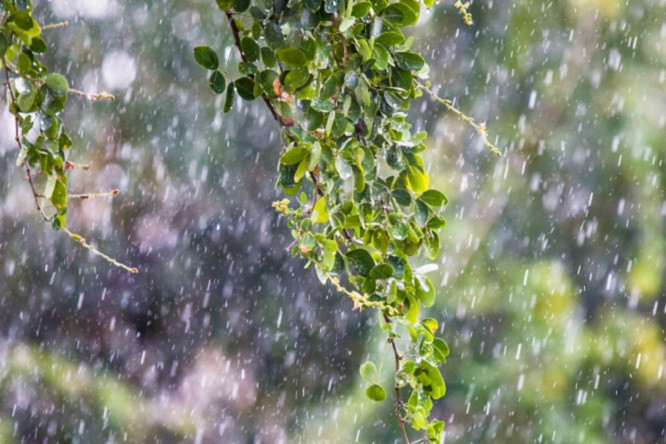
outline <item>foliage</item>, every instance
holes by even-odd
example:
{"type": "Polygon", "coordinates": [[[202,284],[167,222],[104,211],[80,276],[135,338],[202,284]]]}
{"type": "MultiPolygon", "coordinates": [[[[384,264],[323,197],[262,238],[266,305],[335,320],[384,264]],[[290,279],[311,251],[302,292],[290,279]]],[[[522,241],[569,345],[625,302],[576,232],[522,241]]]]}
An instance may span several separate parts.
{"type": "Polygon", "coordinates": [[[15,116],[15,137],[19,150],[16,166],[24,166],[37,209],[44,220],[52,225],[55,230],[63,230],[70,238],[114,265],[134,273],[138,272],[136,268],[129,267],[105,255],[89,244],[83,237],[68,230],[67,225],[68,200],[118,195],[118,190],[104,193],[69,194],[68,172],[78,167],[87,168],[70,160],[70,152],[73,143],[60,116],[64,110],[70,93],[87,97],[91,100],[112,99],[111,95],[104,93],[89,95],[71,88],[66,77],[58,73],[50,72],[40,61],[39,57],[47,51],[47,43],[41,38],[42,30],[66,26],[66,22],[42,27],[34,18],[31,0],[2,0],[0,14],[0,67],[4,68],[7,100],[10,112],[15,116]]]}
{"type": "MultiPolygon", "coordinates": [[[[367,325],[373,311],[348,316],[346,298],[331,297],[331,289],[314,290],[315,272],[299,272],[300,260],[284,260],[285,225],[276,226],[270,205],[279,191],[270,189],[279,144],[270,124],[261,125],[264,103],[239,104],[221,120],[224,97],[205,99],[208,86],[192,55],[193,42],[211,42],[220,55],[233,43],[222,13],[210,14],[210,0],[155,2],[128,0],[121,2],[35,2],[37,20],[43,24],[68,19],[58,6],[67,3],[79,18],[65,30],[44,32],[50,49],[41,62],[67,76],[71,85],[105,84],[103,63],[118,47],[139,62],[136,79],[110,103],[82,106],[71,96],[63,117],[75,142],[74,152],[91,159],[88,173],[72,172],[69,185],[126,190],[115,199],[86,203],[80,215],[72,204],[68,224],[84,220],[94,238],[142,264],[140,275],[129,275],[91,261],[85,250],[68,248],[64,235],[34,236],[24,211],[34,210],[27,185],[15,167],[5,125],[0,132],[0,201],[0,322],[13,338],[1,340],[0,442],[104,442],[126,436],[133,442],[195,441],[195,432],[210,442],[394,442],[393,403],[364,400],[366,387],[353,377],[362,361],[382,354],[381,330],[367,325]],[[5,375],[10,350],[28,345],[71,364],[54,370],[63,380],[35,377],[33,364],[5,375]],[[115,410],[132,418],[109,422],[106,399],[98,391],[82,385],[77,396],[57,391],[80,380],[82,370],[97,384],[115,380],[132,394],[115,410]],[[258,391],[253,402],[235,401],[212,385],[240,379],[241,368],[245,371],[240,393],[258,391]],[[159,218],[161,233],[180,233],[177,243],[146,237],[145,220],[159,218]],[[198,422],[182,436],[170,420],[175,411],[198,422]],[[90,5],[115,4],[102,18],[89,14],[90,5]],[[167,400],[167,409],[145,414],[143,397],[156,407],[167,400]],[[80,292],[86,294],[76,312],[80,292]]],[[[659,442],[663,439],[664,376],[665,324],[663,177],[665,95],[662,4],[649,0],[473,2],[474,27],[464,27],[451,2],[441,2],[408,31],[431,67],[430,79],[466,110],[489,119],[493,135],[499,133],[508,154],[495,163],[467,138],[471,132],[431,101],[412,105],[414,124],[429,131],[425,159],[433,186],[449,197],[438,270],[429,275],[439,294],[428,315],[438,319],[452,351],[442,372],[447,382],[447,395],[435,403],[432,414],[447,421],[445,443],[590,442],[600,443],[659,442]]],[[[391,402],[388,363],[375,361],[391,402]]]]}
{"type": "MultiPolygon", "coordinates": [[[[450,352],[446,343],[435,335],[439,329],[436,319],[420,319],[420,312],[435,303],[435,288],[426,274],[439,268],[434,263],[416,267],[413,260],[423,250],[431,261],[440,254],[439,230],[447,224],[440,213],[448,198],[438,190],[432,189],[421,153],[426,149],[427,132],[414,132],[406,114],[412,102],[426,92],[471,124],[496,155],[500,152],[489,142],[483,125],[479,125],[432,92],[424,81],[430,69],[421,55],[412,51],[413,37],[405,37],[402,29],[417,22],[422,5],[416,0],[390,1],[319,0],[263,2],[217,0],[218,7],[225,12],[240,58],[235,79],[227,70],[221,70],[218,54],[207,45],[194,48],[194,59],[211,73],[209,83],[215,94],[226,94],[224,112],[231,111],[236,95],[249,102],[261,97],[280,127],[282,146],[277,184],[287,195],[298,196],[298,207],[292,208],[288,199],[273,203],[276,210],[286,218],[294,239],[292,255],[306,259],[306,268],[314,268],[322,284],[329,283],[352,300],[355,309],[377,308],[395,358],[395,412],[405,442],[409,442],[403,423],[408,422],[414,430],[425,430],[425,440],[440,442],[444,422],[429,418],[434,401],[445,395],[446,387],[439,368],[450,352]],[[406,400],[401,399],[402,388],[411,390],[406,400]]],[[[386,400],[386,391],[379,384],[374,366],[366,362],[360,372],[369,384],[365,394],[374,401],[386,400]]],[[[470,24],[466,7],[459,2],[456,6],[470,24]]]]}

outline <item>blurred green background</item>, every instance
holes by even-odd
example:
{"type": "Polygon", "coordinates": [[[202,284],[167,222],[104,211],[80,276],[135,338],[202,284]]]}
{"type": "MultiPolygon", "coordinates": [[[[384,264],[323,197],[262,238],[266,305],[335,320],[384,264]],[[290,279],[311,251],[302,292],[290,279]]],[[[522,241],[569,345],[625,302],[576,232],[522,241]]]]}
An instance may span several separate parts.
{"type": "MultiPolygon", "coordinates": [[[[75,139],[74,160],[92,163],[91,171],[74,173],[73,192],[122,189],[117,199],[84,201],[69,211],[70,226],[104,251],[141,268],[138,277],[116,270],[45,226],[36,217],[22,173],[16,167],[10,115],[0,114],[0,331],[0,443],[74,442],[389,443],[399,438],[390,404],[365,400],[356,368],[367,358],[382,361],[384,346],[372,313],[350,312],[351,303],[320,283],[286,252],[290,235],[269,204],[281,195],[273,188],[279,151],[276,127],[261,104],[239,104],[226,116],[191,54],[193,45],[208,44],[235,59],[223,14],[210,1],[36,0],[42,23],[69,20],[68,28],[46,31],[52,70],[66,73],[75,87],[92,92],[107,90],[117,96],[116,102],[91,104],[73,97],[65,117],[75,139]]],[[[446,421],[446,443],[666,443],[666,223],[666,0],[558,0],[474,1],[474,26],[466,27],[448,0],[442,1],[412,29],[416,45],[430,63],[432,83],[464,111],[482,120],[507,154],[499,160],[490,155],[472,130],[426,98],[411,113],[418,128],[430,130],[428,162],[432,181],[450,197],[440,265],[438,301],[429,314],[438,319],[453,353],[444,368],[449,393],[436,404],[435,415],[446,421]]],[[[384,357],[385,385],[390,385],[390,356],[384,357]]]]}

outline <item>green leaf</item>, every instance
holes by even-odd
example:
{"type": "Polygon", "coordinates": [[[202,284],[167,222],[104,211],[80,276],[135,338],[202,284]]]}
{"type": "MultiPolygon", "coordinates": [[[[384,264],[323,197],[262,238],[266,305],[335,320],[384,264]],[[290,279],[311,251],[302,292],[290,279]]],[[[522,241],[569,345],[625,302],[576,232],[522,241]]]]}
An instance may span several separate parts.
{"type": "Polygon", "coordinates": [[[18,95],[17,100],[16,98],[18,108],[22,112],[32,112],[36,97],[36,93],[34,89],[30,89],[30,90],[24,93],[18,95]]]}
{"type": "Polygon", "coordinates": [[[278,182],[285,190],[293,188],[298,185],[294,179],[294,174],[297,168],[297,165],[286,165],[280,164],[279,169],[279,175],[278,182]]]}
{"type": "Polygon", "coordinates": [[[368,43],[365,39],[359,39],[357,40],[358,44],[358,52],[362,57],[364,61],[368,61],[371,57],[373,52],[368,43]]]}
{"type": "Polygon", "coordinates": [[[312,214],[312,218],[313,222],[318,223],[325,223],[329,221],[329,215],[326,202],[326,196],[322,196],[316,203],[313,210],[312,214]]]}
{"type": "Polygon", "coordinates": [[[417,372],[425,372],[429,379],[430,385],[425,389],[430,395],[433,399],[438,399],[445,395],[446,391],[446,387],[444,381],[438,368],[429,363],[425,359],[419,365],[417,372]]]}
{"type": "Polygon", "coordinates": [[[346,180],[352,177],[353,171],[351,165],[343,157],[339,155],[335,161],[335,165],[341,179],[346,180]]]}
{"type": "Polygon", "coordinates": [[[326,136],[330,136],[335,120],[336,114],[333,110],[332,112],[330,112],[327,118],[325,126],[325,134],[326,136]]]}
{"type": "Polygon", "coordinates": [[[412,202],[412,199],[408,191],[404,189],[396,189],[391,192],[391,194],[398,204],[404,206],[410,206],[412,202]]]}
{"type": "Polygon", "coordinates": [[[324,8],[325,12],[330,13],[334,13],[338,11],[340,4],[340,0],[325,0],[324,4],[324,8]]]}
{"type": "Polygon", "coordinates": [[[6,51],[10,44],[9,40],[7,38],[4,34],[0,33],[0,59],[4,58],[6,51]]]}
{"type": "Polygon", "coordinates": [[[375,42],[374,48],[373,48],[375,59],[375,67],[380,70],[386,69],[389,65],[389,54],[387,50],[381,45],[375,42]]]}
{"type": "Polygon", "coordinates": [[[359,369],[360,374],[363,379],[367,382],[372,382],[376,380],[378,372],[376,367],[374,363],[370,361],[367,361],[361,365],[359,369]]]}
{"type": "Polygon", "coordinates": [[[371,3],[367,1],[363,1],[355,4],[354,5],[352,9],[352,16],[356,17],[357,18],[361,18],[367,15],[371,9],[372,5],[371,3]]]}
{"type": "Polygon", "coordinates": [[[429,259],[434,259],[438,256],[440,248],[440,238],[438,233],[431,230],[425,240],[426,247],[429,259]]]}
{"type": "Polygon", "coordinates": [[[298,167],[294,175],[294,177],[295,181],[299,182],[307,171],[307,163],[308,165],[307,159],[303,159],[298,165],[298,167]]]}
{"type": "Polygon", "coordinates": [[[55,184],[52,196],[51,196],[50,200],[53,205],[58,211],[59,213],[56,219],[57,219],[60,227],[66,227],[66,213],[68,197],[67,190],[67,185],[66,178],[61,172],[55,184]]]}
{"type": "Polygon", "coordinates": [[[226,87],[226,82],[224,77],[221,72],[216,70],[212,74],[209,81],[209,84],[212,90],[217,94],[222,94],[226,87]]]}
{"type": "Polygon", "coordinates": [[[356,21],[356,18],[352,16],[353,17],[347,17],[340,23],[339,30],[342,34],[343,33],[353,26],[356,21]]]}
{"type": "Polygon", "coordinates": [[[429,209],[427,205],[418,198],[415,203],[414,209],[414,213],[415,219],[419,227],[423,227],[426,223],[428,219],[429,213],[429,209]]]}
{"type": "Polygon", "coordinates": [[[299,163],[303,160],[308,153],[307,149],[297,146],[296,146],[283,154],[280,158],[280,163],[284,165],[291,165],[299,163]]]}
{"type": "Polygon", "coordinates": [[[430,307],[434,305],[436,294],[435,289],[433,285],[429,279],[422,276],[417,275],[418,285],[416,285],[416,295],[418,300],[426,307],[430,307]]]}
{"type": "Polygon", "coordinates": [[[269,21],[264,27],[264,35],[266,42],[269,47],[273,49],[277,49],[284,45],[284,35],[281,28],[277,23],[273,21],[269,21]]]}
{"type": "Polygon", "coordinates": [[[259,46],[253,38],[249,37],[244,37],[241,41],[241,48],[246,57],[249,62],[253,62],[258,60],[260,56],[261,50],[259,46]]]}
{"type": "Polygon", "coordinates": [[[48,175],[43,194],[46,199],[50,199],[53,195],[55,189],[57,177],[55,174],[51,174],[49,175],[48,175]]]}
{"type": "Polygon", "coordinates": [[[227,89],[226,98],[223,110],[225,114],[226,113],[230,111],[233,105],[235,94],[235,83],[230,83],[227,89]]]}
{"type": "Polygon", "coordinates": [[[392,277],[394,269],[391,265],[387,264],[379,264],[372,268],[369,273],[369,277],[376,280],[388,279],[388,278],[392,277]]]}
{"type": "Polygon", "coordinates": [[[202,66],[207,69],[212,70],[217,70],[219,66],[219,60],[217,54],[210,47],[204,46],[199,46],[194,48],[194,56],[196,61],[202,66]]]}
{"type": "Polygon", "coordinates": [[[348,122],[345,116],[339,113],[335,112],[334,114],[333,121],[331,128],[330,134],[333,139],[336,139],[344,134],[348,122]]]}
{"type": "Polygon", "coordinates": [[[402,3],[392,3],[382,12],[382,16],[387,22],[400,27],[411,25],[416,23],[418,19],[418,16],[415,11],[408,6],[402,3]]]}
{"type": "MultiPolygon", "coordinates": [[[[45,41],[40,38],[36,37],[32,39],[30,47],[33,52],[38,53],[44,53],[47,51],[47,47],[45,41]]],[[[5,53],[2,49],[2,43],[1,41],[4,36],[0,38],[0,56],[1,56],[5,53]]]]}
{"type": "Polygon", "coordinates": [[[11,15],[7,20],[8,23],[13,22],[21,29],[25,31],[29,31],[34,27],[36,23],[33,19],[31,15],[31,10],[23,10],[11,15]]]}
{"type": "Polygon", "coordinates": [[[332,101],[319,98],[315,98],[311,103],[311,108],[317,111],[325,113],[329,113],[333,110],[333,106],[332,101]]]}
{"type": "Polygon", "coordinates": [[[436,209],[440,209],[443,204],[448,204],[448,200],[444,194],[437,190],[432,189],[426,191],[421,194],[420,198],[423,202],[432,207],[436,209]]]}
{"type": "Polygon", "coordinates": [[[300,67],[289,72],[286,76],[284,82],[284,86],[287,92],[295,92],[299,88],[305,85],[308,81],[310,77],[310,73],[307,67],[300,67]]]}
{"type": "Polygon", "coordinates": [[[371,0],[372,6],[376,14],[380,14],[386,7],[388,4],[388,0],[371,0]]]}
{"type": "Polygon", "coordinates": [[[374,44],[380,44],[386,47],[396,46],[402,44],[406,41],[404,37],[401,33],[395,32],[386,32],[377,37],[374,44]]]}
{"type": "Polygon", "coordinates": [[[413,324],[417,322],[419,311],[420,313],[420,307],[416,299],[412,296],[408,294],[407,299],[409,302],[409,307],[405,317],[409,322],[413,324]]]}
{"type": "Polygon", "coordinates": [[[414,429],[418,431],[419,430],[426,426],[427,422],[423,414],[417,411],[412,414],[412,420],[411,422],[414,429]]]}
{"type": "Polygon", "coordinates": [[[427,328],[430,332],[434,334],[437,330],[439,325],[437,320],[436,320],[432,318],[428,318],[421,321],[421,324],[427,328]]]}
{"type": "Polygon", "coordinates": [[[354,193],[361,193],[364,191],[366,183],[365,182],[365,177],[364,173],[361,168],[355,165],[352,166],[354,177],[354,193]]]}
{"type": "Polygon", "coordinates": [[[359,248],[351,251],[347,252],[346,256],[350,266],[355,273],[362,276],[367,277],[375,265],[373,258],[367,250],[359,248]]]}
{"type": "Polygon", "coordinates": [[[374,401],[380,402],[386,400],[386,392],[383,387],[377,384],[371,384],[366,390],[366,394],[368,398],[374,401]]]}
{"type": "Polygon", "coordinates": [[[274,88],[273,84],[278,75],[276,71],[269,69],[260,72],[257,76],[255,80],[264,91],[270,96],[274,95],[274,88]]]}
{"type": "Polygon", "coordinates": [[[305,0],[305,4],[308,9],[313,12],[314,12],[318,11],[321,6],[322,2],[322,0],[305,0]]]}
{"type": "Polygon", "coordinates": [[[428,9],[432,7],[434,5],[435,1],[436,0],[424,0],[424,4],[428,9]]]}
{"type": "Polygon", "coordinates": [[[232,0],[233,8],[236,12],[243,12],[247,10],[250,4],[250,0],[232,0]]]}
{"type": "Polygon", "coordinates": [[[403,105],[403,100],[399,98],[396,94],[390,91],[385,91],[383,96],[387,104],[392,108],[397,110],[401,108],[403,105]]]}
{"type": "Polygon", "coordinates": [[[393,56],[396,63],[400,68],[407,70],[417,71],[421,69],[425,64],[424,59],[419,55],[414,53],[408,52],[404,52],[402,53],[395,53],[393,56]]]}
{"type": "Polygon", "coordinates": [[[433,346],[435,353],[435,355],[440,363],[446,363],[446,357],[450,354],[449,348],[445,341],[439,338],[435,338],[433,342],[433,346]]]}
{"type": "Polygon", "coordinates": [[[397,256],[388,256],[387,262],[393,266],[394,270],[394,276],[399,279],[403,277],[405,272],[405,260],[397,256]]]}
{"type": "Polygon", "coordinates": [[[388,235],[386,231],[381,229],[373,231],[372,245],[383,253],[387,253],[390,246],[390,241],[388,235]]]}
{"type": "Polygon", "coordinates": [[[393,239],[399,240],[403,240],[407,238],[408,232],[408,228],[406,224],[400,220],[396,218],[395,220],[391,220],[390,232],[393,239]]]}
{"type": "Polygon", "coordinates": [[[425,192],[428,188],[429,184],[429,179],[427,173],[421,167],[409,165],[406,169],[406,179],[408,187],[413,191],[418,194],[425,192]]]}
{"type": "Polygon", "coordinates": [[[314,169],[320,161],[322,150],[321,144],[319,142],[315,142],[312,147],[312,148],[308,165],[308,170],[310,171],[314,169]]]}
{"type": "Polygon", "coordinates": [[[274,67],[276,63],[276,56],[274,51],[269,48],[265,47],[261,47],[261,58],[264,64],[268,67],[274,67]]]}
{"type": "Polygon", "coordinates": [[[216,2],[219,8],[220,9],[224,11],[229,9],[231,8],[233,3],[232,0],[216,0],[216,2]]]}
{"type": "Polygon", "coordinates": [[[354,71],[350,71],[345,74],[344,78],[344,82],[347,87],[351,89],[355,88],[358,84],[359,80],[358,74],[354,71]]]}
{"type": "Polygon", "coordinates": [[[257,38],[259,37],[260,33],[259,34],[255,34],[255,27],[259,27],[259,31],[261,31],[261,27],[258,22],[263,21],[266,17],[266,13],[260,8],[256,6],[251,6],[249,10],[250,15],[256,20],[254,24],[253,25],[253,35],[257,38]]]}
{"type": "Polygon", "coordinates": [[[257,70],[257,68],[255,64],[249,62],[241,61],[238,66],[239,73],[240,73],[244,75],[252,75],[256,74],[257,70]]]}
{"type": "Polygon", "coordinates": [[[338,255],[337,256],[338,245],[336,241],[330,239],[326,239],[322,244],[322,260],[321,264],[324,270],[331,271],[335,268],[335,266],[338,255]]]}
{"type": "Polygon", "coordinates": [[[303,51],[299,49],[295,48],[286,48],[280,49],[277,53],[278,59],[283,63],[289,66],[299,67],[305,65],[307,61],[307,59],[303,51]]]}
{"type": "Polygon", "coordinates": [[[32,61],[28,55],[24,53],[20,53],[17,59],[17,66],[19,73],[23,76],[29,75],[32,68],[32,61]]]}
{"type": "Polygon", "coordinates": [[[400,0],[400,3],[404,4],[414,11],[417,15],[418,16],[420,12],[420,0],[400,0]]]}
{"type": "Polygon", "coordinates": [[[441,435],[445,425],[443,421],[437,420],[432,420],[427,427],[427,435],[433,440],[437,442],[441,442],[441,435]]]}
{"type": "Polygon", "coordinates": [[[427,226],[429,228],[433,230],[434,230],[442,228],[446,225],[446,220],[436,215],[435,215],[428,221],[427,226]]]}
{"type": "Polygon", "coordinates": [[[235,81],[236,88],[239,96],[245,100],[250,101],[255,99],[254,91],[255,83],[253,80],[248,77],[242,77],[235,81]]]}
{"type": "Polygon", "coordinates": [[[53,92],[54,96],[59,97],[65,97],[69,91],[69,85],[67,79],[63,75],[56,73],[49,73],[45,78],[45,83],[48,88],[53,92]]]}

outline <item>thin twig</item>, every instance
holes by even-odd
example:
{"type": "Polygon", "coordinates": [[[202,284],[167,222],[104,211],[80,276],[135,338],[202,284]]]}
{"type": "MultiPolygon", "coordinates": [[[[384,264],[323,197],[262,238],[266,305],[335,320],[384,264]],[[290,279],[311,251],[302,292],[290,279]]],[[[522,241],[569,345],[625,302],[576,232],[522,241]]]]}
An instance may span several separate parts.
{"type": "Polygon", "coordinates": [[[343,49],[342,65],[341,66],[342,70],[345,71],[347,62],[349,55],[348,51],[347,42],[342,32],[339,31],[340,26],[335,14],[332,14],[332,22],[334,26],[338,29],[338,35],[340,36],[343,49]]]}
{"type": "Polygon", "coordinates": [[[491,152],[499,157],[502,157],[501,151],[493,144],[488,139],[488,135],[485,123],[477,124],[474,119],[468,116],[456,108],[450,100],[441,98],[426,86],[415,80],[414,82],[418,88],[428,93],[433,99],[442,104],[456,115],[475,129],[479,135],[481,135],[483,140],[483,144],[491,150],[491,152]]]}
{"type": "MultiPolygon", "coordinates": [[[[18,107],[15,95],[10,83],[8,64],[5,58],[3,62],[5,66],[5,85],[9,92],[10,98],[15,109],[14,119],[15,121],[15,139],[18,145],[20,152],[23,152],[23,145],[20,132],[20,124],[18,112],[18,107]]],[[[33,196],[36,207],[46,222],[50,222],[50,219],[43,210],[39,202],[38,196],[32,178],[32,173],[28,162],[23,161],[26,171],[28,180],[33,196]]]]}
{"type": "MultiPolygon", "coordinates": [[[[77,234],[73,233],[63,226],[61,229],[72,239],[96,255],[101,257],[111,264],[132,273],[137,274],[139,270],[135,267],[130,267],[108,256],[87,243],[83,237],[77,234]]],[[[15,138],[20,151],[23,151],[23,145],[20,132],[19,111],[15,96],[10,83],[8,64],[4,58],[3,60],[5,67],[5,85],[9,91],[10,98],[15,109],[15,138]]],[[[40,194],[36,191],[32,177],[32,172],[28,162],[24,160],[23,163],[25,167],[29,184],[31,189],[36,206],[38,210],[46,222],[51,222],[53,219],[48,217],[43,210],[39,202],[40,194]]],[[[87,195],[69,195],[69,197],[81,198],[98,197],[105,194],[112,195],[118,194],[119,190],[114,190],[109,193],[92,194],[87,195]]]]}
{"type": "MultiPolygon", "coordinates": [[[[247,59],[242,49],[241,45],[241,41],[238,28],[234,20],[232,11],[226,10],[225,12],[228,20],[234,41],[236,47],[241,57],[242,61],[247,62],[247,59]]],[[[277,112],[274,106],[268,97],[264,92],[262,98],[271,113],[273,117],[280,126],[291,126],[284,122],[277,112]]],[[[254,80],[254,74],[248,74],[248,77],[254,80]]]]}
{"type": "Polygon", "coordinates": [[[69,25],[68,21],[63,21],[57,23],[49,24],[42,26],[42,30],[56,29],[57,28],[66,27],[69,25]]]}
{"type": "Polygon", "coordinates": [[[95,193],[73,194],[68,194],[68,197],[74,199],[79,199],[84,200],[94,198],[110,197],[118,195],[121,191],[119,189],[115,189],[109,192],[95,193]]]}
{"type": "Polygon", "coordinates": [[[118,267],[134,274],[138,274],[138,269],[135,267],[130,267],[112,258],[98,250],[94,247],[86,242],[86,240],[81,236],[68,230],[67,228],[61,227],[64,232],[73,240],[96,255],[101,257],[108,262],[118,267]]]}
{"type": "MultiPolygon", "coordinates": [[[[397,419],[405,444],[410,444],[404,425],[405,420],[401,417],[400,411],[402,403],[400,396],[400,387],[396,383],[394,387],[396,399],[395,407],[395,411],[397,419]]],[[[400,368],[401,357],[397,349],[397,347],[393,339],[394,338],[389,338],[387,342],[391,343],[394,354],[395,359],[395,363],[396,373],[399,372],[400,368]]],[[[391,322],[388,316],[384,313],[384,319],[386,323],[390,324],[391,322]]]]}
{"type": "Polygon", "coordinates": [[[336,278],[329,274],[325,275],[331,282],[335,286],[336,290],[348,296],[353,301],[354,309],[363,310],[370,307],[375,307],[384,310],[392,316],[398,315],[398,311],[393,307],[382,302],[378,301],[371,301],[366,294],[361,294],[355,291],[350,291],[340,284],[340,281],[336,278]]]}
{"type": "Polygon", "coordinates": [[[67,91],[69,93],[81,96],[87,98],[92,101],[101,100],[105,99],[113,101],[115,100],[115,96],[111,94],[106,92],[96,93],[86,93],[82,91],[75,89],[71,88],[67,91]]]}

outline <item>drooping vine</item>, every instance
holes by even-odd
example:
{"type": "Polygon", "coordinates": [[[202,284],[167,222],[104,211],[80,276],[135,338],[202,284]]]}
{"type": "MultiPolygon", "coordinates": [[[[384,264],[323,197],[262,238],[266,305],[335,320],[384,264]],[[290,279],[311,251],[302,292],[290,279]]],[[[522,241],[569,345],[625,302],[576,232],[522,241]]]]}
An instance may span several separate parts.
{"type": "MultiPolygon", "coordinates": [[[[442,192],[432,189],[421,154],[426,148],[427,133],[413,131],[406,114],[412,102],[426,93],[471,125],[495,155],[501,152],[489,141],[484,124],[478,124],[432,91],[427,80],[429,68],[422,56],[412,51],[413,37],[405,37],[401,29],[417,22],[421,8],[420,0],[215,0],[224,13],[239,57],[238,65],[221,70],[218,53],[207,45],[194,48],[194,57],[199,64],[211,71],[209,85],[216,94],[226,94],[224,112],[232,110],[236,95],[247,101],[262,100],[279,126],[283,146],[279,161],[278,185],[287,195],[296,196],[295,206],[288,198],[273,204],[276,210],[284,216],[295,240],[291,255],[306,259],[305,268],[314,268],[322,284],[329,283],[352,300],[354,309],[376,308],[380,313],[380,322],[395,359],[395,414],[404,442],[410,442],[405,422],[417,431],[425,431],[424,440],[439,443],[445,423],[429,417],[434,401],[445,395],[446,388],[439,366],[445,362],[450,349],[442,339],[435,336],[439,328],[435,318],[420,319],[421,308],[434,305],[436,290],[426,274],[438,268],[434,263],[416,267],[413,260],[423,249],[430,260],[437,258],[441,246],[438,231],[447,224],[440,213],[447,200],[442,192]]],[[[366,393],[371,400],[384,401],[388,394],[379,383],[376,365],[368,361],[360,367],[361,377],[368,382],[366,393]]],[[[467,4],[459,1],[454,4],[467,24],[472,24],[467,4]]],[[[435,0],[423,0],[424,7],[431,8],[435,0]]]]}
{"type": "Polygon", "coordinates": [[[9,110],[14,117],[15,138],[19,152],[16,165],[24,169],[37,211],[42,219],[58,231],[62,231],[73,240],[110,263],[132,273],[138,273],[137,269],[119,262],[96,249],[81,236],[67,229],[68,200],[73,199],[86,199],[116,196],[119,190],[101,193],[69,194],[68,172],[76,168],[88,169],[86,165],[79,164],[71,160],[71,148],[73,143],[60,117],[70,95],[82,96],[92,101],[103,99],[113,99],[112,95],[106,93],[90,94],[71,88],[66,77],[61,74],[50,72],[38,58],[47,51],[47,44],[41,37],[42,31],[67,26],[66,22],[42,26],[33,18],[32,0],[2,0],[0,4],[0,69],[4,70],[3,82],[6,92],[6,101],[9,110]]]}

